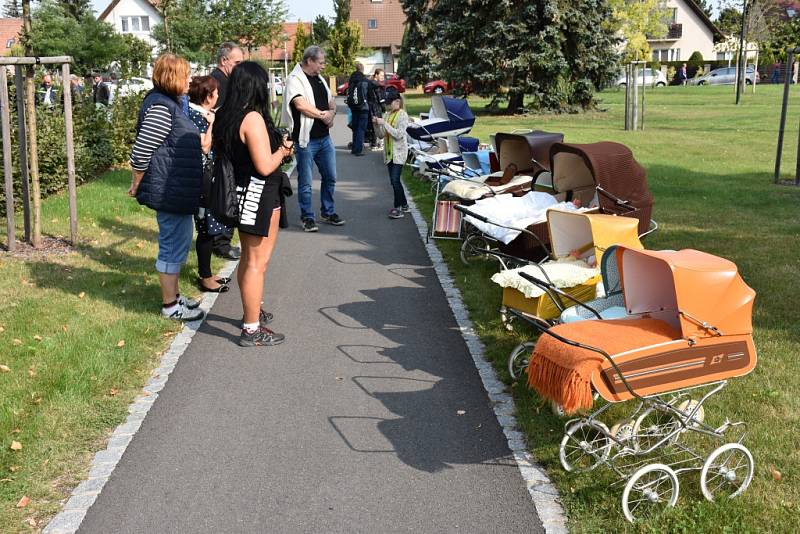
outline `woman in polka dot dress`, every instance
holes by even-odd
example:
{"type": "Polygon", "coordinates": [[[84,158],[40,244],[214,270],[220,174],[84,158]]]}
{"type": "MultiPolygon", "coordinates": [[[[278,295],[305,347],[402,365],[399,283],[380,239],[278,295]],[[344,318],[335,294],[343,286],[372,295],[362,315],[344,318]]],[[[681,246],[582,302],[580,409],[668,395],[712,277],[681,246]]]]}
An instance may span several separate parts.
{"type": "MultiPolygon", "coordinates": [[[[204,184],[204,196],[201,200],[201,206],[195,217],[195,223],[197,231],[196,248],[199,274],[198,285],[201,291],[223,293],[229,290],[228,284],[231,279],[215,277],[211,270],[211,261],[214,236],[227,232],[229,230],[214,218],[207,207],[206,193],[210,184],[204,184]]],[[[198,128],[201,134],[204,169],[209,169],[209,165],[213,165],[212,138],[212,129],[214,121],[214,111],[218,98],[218,81],[211,76],[197,76],[192,79],[189,90],[189,117],[198,128]]],[[[210,179],[210,175],[206,173],[204,180],[210,179]]]]}

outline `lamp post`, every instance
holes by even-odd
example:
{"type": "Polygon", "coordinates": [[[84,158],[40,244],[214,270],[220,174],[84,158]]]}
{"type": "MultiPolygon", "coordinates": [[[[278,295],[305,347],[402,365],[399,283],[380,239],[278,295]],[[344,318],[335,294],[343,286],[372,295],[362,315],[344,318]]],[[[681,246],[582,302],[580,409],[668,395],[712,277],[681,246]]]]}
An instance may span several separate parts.
{"type": "Polygon", "coordinates": [[[743,0],[742,23],[739,44],[739,57],[737,63],[736,94],[735,104],[738,105],[740,102],[740,98],[742,90],[743,81],[745,77],[746,61],[744,43],[746,28],[747,9],[748,5],[747,0],[743,0]]]}

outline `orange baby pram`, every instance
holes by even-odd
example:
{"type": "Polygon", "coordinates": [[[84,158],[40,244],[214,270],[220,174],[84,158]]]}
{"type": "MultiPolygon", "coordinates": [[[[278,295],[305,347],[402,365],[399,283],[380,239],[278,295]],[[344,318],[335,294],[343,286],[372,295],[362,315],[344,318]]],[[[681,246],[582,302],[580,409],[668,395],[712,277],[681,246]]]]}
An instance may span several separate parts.
{"type": "Polygon", "coordinates": [[[726,421],[716,427],[706,424],[704,402],[727,385],[727,381],[753,371],[757,359],[752,337],[751,315],[755,292],[744,283],[733,262],[695,250],[669,251],[637,250],[620,246],[616,251],[627,317],[610,321],[585,321],[549,327],[540,322],[533,322],[542,332],[528,364],[528,384],[542,396],[562,406],[567,413],[590,409],[598,395],[605,403],[591,415],[568,421],[560,451],[561,461],[566,470],[591,469],[602,463],[616,472],[626,483],[623,495],[623,509],[627,520],[635,521],[676,503],[678,492],[678,474],[692,470],[701,471],[701,488],[705,498],[734,497],[745,491],[752,478],[754,463],[751,453],[742,445],[745,424],[726,421]],[[628,416],[609,427],[599,419],[615,403],[637,399],[638,407],[628,416]],[[724,443],[706,456],[682,437],[688,431],[724,443]],[[735,441],[727,443],[726,433],[733,428],[743,430],[735,441]]]}

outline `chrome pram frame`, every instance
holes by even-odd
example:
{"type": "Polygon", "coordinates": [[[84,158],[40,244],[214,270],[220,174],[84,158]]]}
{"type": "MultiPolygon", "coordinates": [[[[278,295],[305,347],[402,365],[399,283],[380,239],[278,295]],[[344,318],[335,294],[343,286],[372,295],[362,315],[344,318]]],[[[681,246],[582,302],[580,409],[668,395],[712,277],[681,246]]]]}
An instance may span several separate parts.
{"type": "Polygon", "coordinates": [[[618,477],[612,486],[623,485],[622,505],[625,518],[631,522],[647,519],[676,504],[680,488],[678,476],[693,471],[700,471],[700,485],[703,496],[711,502],[719,498],[733,498],[744,492],[752,481],[754,466],[753,456],[743,444],[747,428],[744,422],[732,422],[726,418],[719,426],[713,427],[706,423],[704,404],[708,399],[726,387],[728,380],[722,380],[647,396],[639,396],[611,356],[602,349],[566,338],[552,331],[550,324],[514,311],[510,312],[530,323],[544,335],[550,335],[564,344],[598,353],[609,363],[616,376],[633,398],[629,401],[607,402],[588,415],[567,420],[559,449],[560,462],[567,472],[590,471],[603,464],[618,477]],[[636,402],[635,408],[610,427],[599,419],[614,406],[636,402]],[[708,453],[709,446],[694,437],[710,439],[716,446],[708,453]],[[728,440],[726,436],[732,429],[740,431],[734,439],[728,440]]]}

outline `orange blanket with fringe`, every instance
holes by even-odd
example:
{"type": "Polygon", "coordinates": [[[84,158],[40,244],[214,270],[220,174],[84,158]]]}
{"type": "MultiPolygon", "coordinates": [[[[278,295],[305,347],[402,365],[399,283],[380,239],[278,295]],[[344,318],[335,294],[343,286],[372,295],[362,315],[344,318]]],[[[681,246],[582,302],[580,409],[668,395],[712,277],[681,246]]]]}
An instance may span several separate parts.
{"type": "MultiPolygon", "coordinates": [[[[535,390],[544,398],[549,399],[561,405],[566,413],[573,413],[578,410],[591,408],[593,402],[591,386],[591,376],[600,369],[606,359],[599,353],[566,344],[547,334],[542,334],[536,344],[527,369],[529,386],[535,390]]],[[[654,319],[588,320],[554,326],[551,331],[567,339],[604,350],[611,356],[630,350],[681,338],[679,332],[665,322],[654,319]]]]}

